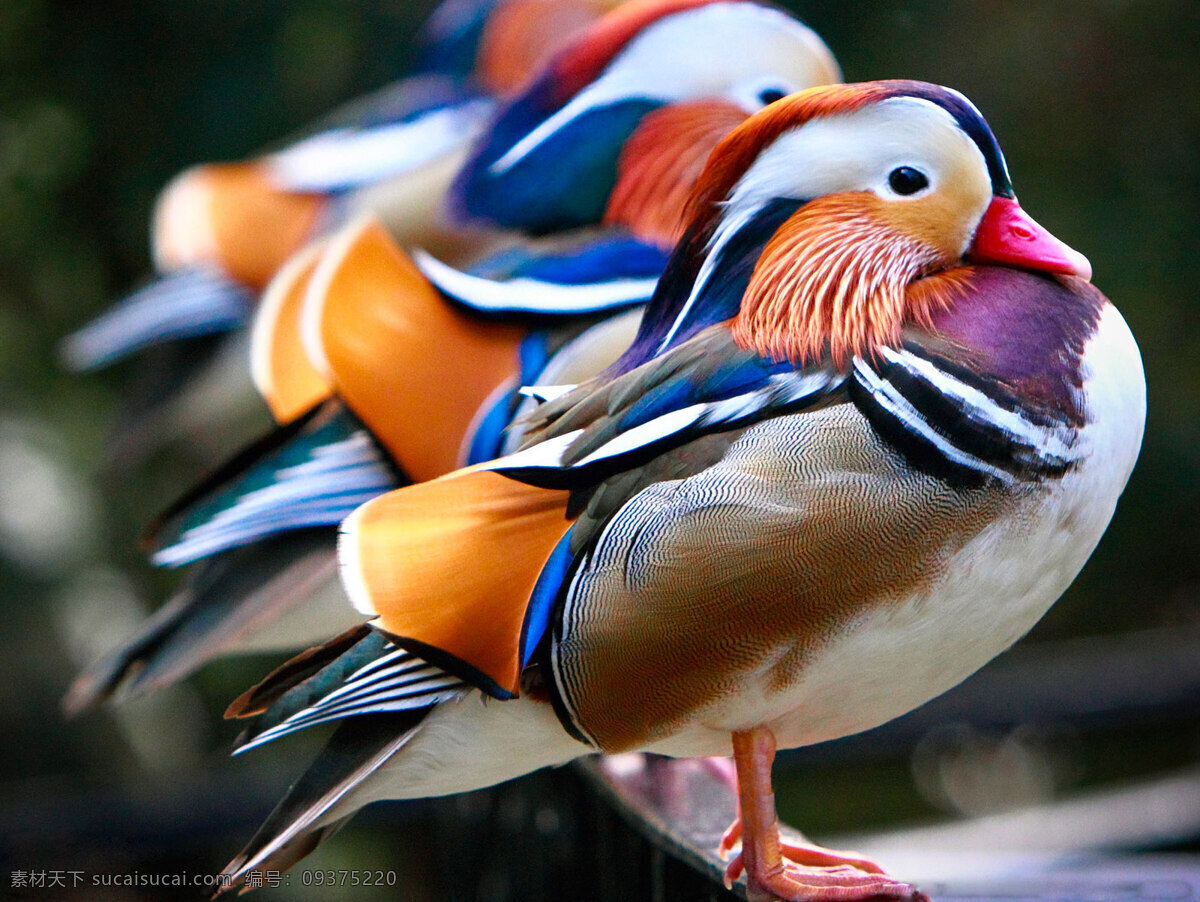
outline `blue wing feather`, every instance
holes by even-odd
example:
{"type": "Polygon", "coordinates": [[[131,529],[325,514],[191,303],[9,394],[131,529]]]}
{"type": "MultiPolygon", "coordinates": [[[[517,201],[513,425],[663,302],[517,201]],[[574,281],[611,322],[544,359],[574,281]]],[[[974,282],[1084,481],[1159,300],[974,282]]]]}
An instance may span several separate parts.
{"type": "Polygon", "coordinates": [[[336,525],[361,504],[402,484],[395,470],[363,426],[347,409],[339,408],[310,420],[286,441],[231,474],[168,517],[156,533],[155,563],[176,567],[290,529],[336,525]]]}
{"type": "Polygon", "coordinates": [[[63,341],[59,355],[72,370],[90,370],[111,364],[148,346],[161,342],[229,331],[241,327],[249,318],[253,302],[249,291],[213,267],[197,267],[158,277],[132,293],[63,341]]]}
{"type": "Polygon", "coordinates": [[[616,180],[618,159],[624,142],[647,113],[660,106],[662,102],[641,98],[626,100],[583,113],[549,136],[511,166],[498,171],[494,164],[561,106],[552,102],[554,84],[545,76],[501,111],[455,182],[450,194],[451,206],[462,219],[482,219],[537,234],[597,223],[602,217],[616,180]]]}
{"type": "Polygon", "coordinates": [[[542,406],[528,432],[535,441],[523,449],[486,465],[490,469],[532,484],[556,488],[584,488],[706,434],[740,428],[769,417],[823,405],[844,391],[847,375],[829,363],[799,369],[788,361],[772,361],[735,345],[726,326],[717,325],[640,367],[613,379],[585,385],[542,406]]]}
{"type": "Polygon", "coordinates": [[[527,665],[548,628],[552,613],[575,560],[571,547],[571,531],[568,531],[555,548],[539,576],[527,607],[521,642],[521,667],[527,665]]]}
{"type": "Polygon", "coordinates": [[[485,260],[468,272],[459,271],[421,251],[413,251],[413,259],[430,282],[448,299],[481,315],[527,314],[542,317],[572,317],[616,310],[644,303],[652,296],[667,258],[663,251],[622,233],[608,233],[569,245],[537,250],[506,251],[502,257],[485,260]]]}

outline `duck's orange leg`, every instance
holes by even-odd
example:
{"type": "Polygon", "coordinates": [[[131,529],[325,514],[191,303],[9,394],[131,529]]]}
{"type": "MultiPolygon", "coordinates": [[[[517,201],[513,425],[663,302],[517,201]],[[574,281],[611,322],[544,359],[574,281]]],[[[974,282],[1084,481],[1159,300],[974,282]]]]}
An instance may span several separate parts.
{"type": "Polygon", "coordinates": [[[730,862],[726,872],[727,886],[745,871],[749,898],[754,901],[780,899],[790,902],[862,902],[873,899],[928,900],[912,886],[885,875],[878,864],[862,856],[825,849],[814,845],[784,844],[780,837],[771,782],[771,771],[776,749],[775,738],[769,729],[761,727],[733,734],[734,757],[739,787],[739,816],[722,840],[720,851],[725,855],[740,838],[743,848],[730,862]]]}

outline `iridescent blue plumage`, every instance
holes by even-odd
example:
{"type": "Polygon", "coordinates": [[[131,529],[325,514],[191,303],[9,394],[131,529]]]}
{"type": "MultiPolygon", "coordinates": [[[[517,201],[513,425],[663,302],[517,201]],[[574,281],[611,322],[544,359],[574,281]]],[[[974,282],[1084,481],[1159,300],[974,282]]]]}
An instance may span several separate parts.
{"type": "Polygon", "coordinates": [[[616,176],[618,160],[623,143],[646,114],[661,106],[663,102],[642,98],[624,99],[610,105],[594,108],[570,120],[515,160],[509,156],[515,145],[559,110],[549,102],[554,84],[547,77],[512,103],[498,116],[487,136],[458,177],[450,196],[455,209],[464,219],[482,219],[537,234],[585,225],[601,220],[616,176]]]}
{"type": "Polygon", "coordinates": [[[674,251],[656,291],[648,306],[636,340],[614,368],[614,372],[626,372],[711,325],[731,318],[737,313],[754,268],[763,248],[781,224],[803,204],[799,200],[777,199],[769,203],[709,256],[711,235],[703,228],[690,228],[674,251]],[[696,283],[704,278],[697,293],[696,283]]]}

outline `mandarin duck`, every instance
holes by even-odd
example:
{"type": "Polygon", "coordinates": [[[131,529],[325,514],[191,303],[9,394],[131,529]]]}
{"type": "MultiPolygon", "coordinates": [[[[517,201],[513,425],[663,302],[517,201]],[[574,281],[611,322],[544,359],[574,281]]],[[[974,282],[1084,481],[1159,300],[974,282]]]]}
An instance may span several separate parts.
{"type": "Polygon", "coordinates": [[[343,523],[338,557],[346,592],[369,621],[296,658],[233,703],[230,716],[258,716],[241,750],[322,721],[341,720],[327,748],[225,872],[237,884],[254,868],[290,866],[366,803],[469,791],[594,752],[735,757],[740,812],[723,845],[741,844],[726,879],[746,878],[751,899],[836,900],[915,896],[913,887],[860,856],[781,842],[770,789],[775,748],[794,748],[866,730],[902,714],[955,685],[1024,635],[1074,579],[1102,535],[1138,456],[1145,418],[1145,387],[1138,347],[1119,312],[1090,282],[1090,263],[1031,219],[1018,205],[1000,148],[982,114],[958,92],[920,82],[892,81],[810,89],[772,104],[737,128],[715,149],[690,199],[684,231],[629,349],[607,371],[579,385],[538,388],[544,402],[525,420],[523,446],[501,458],[379,496],[343,523]]]}
{"type": "MultiPolygon", "coordinates": [[[[715,144],[752,111],[794,87],[836,80],[839,72],[828,49],[808,28],[778,10],[754,3],[705,0],[631,2],[602,19],[554,57],[528,88],[506,106],[464,170],[454,192],[455,203],[483,216],[474,192],[493,192],[495,179],[517,191],[532,175],[521,165],[493,175],[490,160],[506,145],[525,145],[522,158],[555,168],[560,189],[591,198],[602,183],[609,201],[587,213],[597,228],[507,247],[462,272],[421,251],[412,260],[378,223],[362,219],[290,261],[268,288],[251,332],[251,371],[281,427],[240,454],[168,510],[152,531],[156,563],[175,566],[204,561],[184,585],[128,642],[84,671],[63,703],[72,713],[100,702],[122,684],[130,693],[173,682],[224,651],[302,648],[353,622],[335,575],[334,527],[359,504],[398,485],[433,478],[462,465],[492,458],[503,450],[504,430],[520,406],[519,384],[543,380],[581,381],[605,368],[629,345],[641,311],[622,312],[651,296],[681,222],[682,202],[715,144]],[[667,52],[675,54],[674,82],[660,86],[656,67],[667,52]],[[605,105],[636,108],[607,124],[593,119],[605,105]],[[717,53],[709,35],[727,48],[761,46],[761,54],[717,53]],[[586,97],[570,117],[558,113],[586,97]]],[[[542,207],[539,231],[550,229],[557,199],[546,193],[522,206],[531,218],[542,207]]]]}
{"type": "Polygon", "coordinates": [[[367,211],[374,211],[400,239],[453,255],[474,247],[479,237],[452,226],[439,208],[446,188],[502,97],[511,96],[554,51],[621,0],[446,0],[417,35],[418,73],[392,84],[326,118],[306,136],[270,154],[240,162],[197,166],[177,176],[160,194],[153,217],[151,244],[158,277],[64,341],[61,356],[74,369],[92,369],[112,363],[152,343],[231,330],[244,325],[262,290],[287,259],[308,242],[367,211]]]}

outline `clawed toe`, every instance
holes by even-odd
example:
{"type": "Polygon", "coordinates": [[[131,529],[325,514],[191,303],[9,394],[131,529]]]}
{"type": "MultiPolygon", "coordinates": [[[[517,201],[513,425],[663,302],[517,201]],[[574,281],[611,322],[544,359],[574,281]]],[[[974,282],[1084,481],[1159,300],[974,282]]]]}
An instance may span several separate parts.
{"type": "MultiPolygon", "coordinates": [[[[756,884],[757,893],[750,895],[752,899],[786,900],[786,902],[870,902],[874,900],[909,900],[913,902],[928,902],[928,898],[911,885],[894,879],[885,874],[868,872],[846,865],[827,867],[808,867],[787,863],[783,868],[773,873],[761,875],[756,884]]],[[[740,854],[726,871],[727,885],[731,883],[731,871],[736,876],[742,872],[740,854]]]]}

